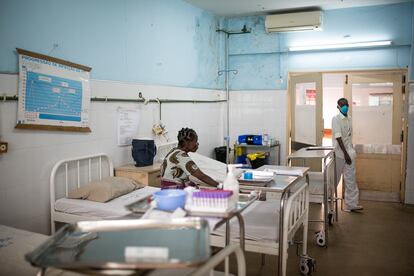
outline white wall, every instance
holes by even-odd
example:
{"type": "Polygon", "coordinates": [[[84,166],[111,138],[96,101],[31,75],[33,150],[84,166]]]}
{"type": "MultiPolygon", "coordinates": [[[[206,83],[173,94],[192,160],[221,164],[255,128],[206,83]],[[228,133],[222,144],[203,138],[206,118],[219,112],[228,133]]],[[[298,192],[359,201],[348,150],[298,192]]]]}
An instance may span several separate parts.
{"type": "MultiPolygon", "coordinates": [[[[118,107],[133,108],[139,109],[141,118],[138,136],[151,136],[151,125],[158,120],[158,108],[157,104],[118,103],[91,102],[90,125],[93,133],[65,132],[15,129],[17,110],[17,102],[0,102],[0,139],[9,143],[9,150],[6,154],[0,155],[0,223],[19,228],[42,233],[47,233],[49,228],[49,177],[53,164],[60,159],[101,152],[106,152],[113,158],[115,166],[133,162],[130,151],[130,147],[117,147],[116,123],[118,107]]],[[[214,147],[222,144],[223,130],[224,103],[192,104],[184,104],[163,104],[163,120],[170,132],[170,137],[176,139],[177,131],[182,127],[192,127],[198,132],[200,145],[199,153],[211,156],[214,147]]],[[[155,98],[205,99],[212,100],[224,98],[222,91],[160,86],[152,86],[119,82],[91,80],[92,96],[101,96],[131,98],[136,97],[139,90],[143,93],[144,97],[155,98]]],[[[17,91],[17,75],[0,74],[0,94],[16,95],[17,91]]]]}
{"type": "Polygon", "coordinates": [[[237,140],[238,135],[247,134],[261,134],[265,133],[269,134],[269,137],[275,137],[281,144],[280,150],[281,164],[285,164],[286,147],[287,93],[285,90],[259,90],[257,91],[230,91],[230,140],[232,144],[237,140]]]}

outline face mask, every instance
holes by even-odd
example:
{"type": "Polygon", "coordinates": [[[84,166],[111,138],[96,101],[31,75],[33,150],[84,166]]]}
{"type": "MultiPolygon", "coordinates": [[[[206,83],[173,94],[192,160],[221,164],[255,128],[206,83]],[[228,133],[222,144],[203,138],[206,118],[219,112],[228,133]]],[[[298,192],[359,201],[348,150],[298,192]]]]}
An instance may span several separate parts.
{"type": "Polygon", "coordinates": [[[341,107],[340,108],[341,114],[342,112],[345,116],[348,112],[348,106],[345,105],[341,107]]]}

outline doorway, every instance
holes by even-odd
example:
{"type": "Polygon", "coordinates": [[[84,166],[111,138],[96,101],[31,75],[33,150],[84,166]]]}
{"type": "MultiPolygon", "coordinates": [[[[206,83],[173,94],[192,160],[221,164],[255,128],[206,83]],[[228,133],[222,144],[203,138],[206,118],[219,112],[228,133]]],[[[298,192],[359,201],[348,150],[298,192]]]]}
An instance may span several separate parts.
{"type": "Polygon", "coordinates": [[[357,153],[356,165],[357,173],[356,177],[361,193],[361,199],[367,199],[400,202],[404,183],[403,169],[405,165],[403,155],[403,122],[404,90],[406,70],[395,70],[391,71],[379,70],[371,71],[318,72],[308,73],[289,73],[289,114],[288,129],[290,145],[288,154],[305,146],[332,146],[331,118],[338,113],[336,101],[342,97],[347,98],[350,104],[349,113],[352,119],[353,127],[353,143],[357,153]]]}

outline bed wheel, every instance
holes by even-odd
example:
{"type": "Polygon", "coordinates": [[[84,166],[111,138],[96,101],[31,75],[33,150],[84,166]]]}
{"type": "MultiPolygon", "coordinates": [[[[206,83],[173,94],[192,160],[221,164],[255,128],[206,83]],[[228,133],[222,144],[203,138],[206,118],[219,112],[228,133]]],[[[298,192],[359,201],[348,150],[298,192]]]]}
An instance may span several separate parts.
{"type": "Polygon", "coordinates": [[[317,245],[322,247],[326,245],[325,233],[324,231],[320,231],[316,233],[316,237],[315,235],[317,245]]]}
{"type": "Polygon", "coordinates": [[[333,215],[334,214],[330,213],[328,215],[328,222],[330,226],[333,225],[333,215]]]}
{"type": "Polygon", "coordinates": [[[301,256],[301,257],[299,265],[300,273],[303,275],[312,275],[310,274],[314,271],[315,263],[316,263],[314,259],[308,256],[301,256]]]}

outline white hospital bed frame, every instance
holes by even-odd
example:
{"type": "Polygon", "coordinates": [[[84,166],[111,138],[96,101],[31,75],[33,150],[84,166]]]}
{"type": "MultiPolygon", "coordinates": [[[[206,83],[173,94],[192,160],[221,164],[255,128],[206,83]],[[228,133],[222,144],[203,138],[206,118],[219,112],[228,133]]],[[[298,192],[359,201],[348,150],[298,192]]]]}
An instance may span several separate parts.
{"type": "Polygon", "coordinates": [[[108,155],[104,153],[97,154],[73,158],[61,160],[54,165],[50,177],[50,208],[51,234],[55,233],[55,222],[69,223],[73,223],[84,220],[101,219],[98,217],[84,216],[71,214],[57,211],[55,209],[55,201],[60,198],[56,198],[56,188],[59,184],[57,180],[58,172],[63,169],[65,189],[65,196],[68,197],[69,188],[72,183],[72,179],[69,178],[69,170],[74,167],[76,176],[75,180],[77,187],[79,187],[93,180],[98,180],[108,176],[113,176],[114,170],[112,161],[108,155]],[[87,169],[87,176],[81,175],[81,166],[85,166],[86,163],[87,169]],[[94,166],[92,164],[97,161],[97,170],[96,174],[92,171],[94,166]],[[103,165],[105,161],[106,166],[103,165]]]}
{"type": "MultiPolygon", "coordinates": [[[[322,185],[323,190],[323,194],[316,194],[310,193],[310,203],[323,203],[323,219],[312,219],[308,221],[311,222],[322,223],[322,230],[315,233],[315,239],[318,246],[327,247],[329,239],[329,225],[332,225],[334,214],[335,216],[335,221],[338,222],[338,199],[336,187],[337,180],[336,169],[336,159],[334,150],[330,147],[321,147],[320,150],[329,150],[329,152],[321,158],[322,169],[321,172],[307,172],[310,179],[309,184],[310,186],[312,180],[318,181],[321,176],[322,180],[318,184],[322,185]],[[329,178],[333,175],[333,179],[329,178]],[[334,173],[330,172],[331,169],[334,173]]],[[[302,166],[306,166],[306,161],[307,157],[298,155],[299,156],[287,156],[287,165],[291,166],[292,160],[302,160],[302,166]]]]}
{"type": "MultiPolygon", "coordinates": [[[[282,194],[280,204],[280,209],[274,211],[280,211],[280,220],[282,227],[279,231],[279,238],[278,242],[262,242],[251,240],[245,240],[245,251],[279,256],[279,262],[278,275],[285,276],[286,274],[287,263],[289,242],[293,241],[293,237],[302,224],[303,225],[302,238],[303,238],[301,259],[300,262],[300,269],[302,273],[306,275],[310,272],[312,264],[308,262],[313,260],[307,256],[308,215],[309,211],[309,181],[306,175],[306,181],[299,182],[300,187],[292,194],[288,191],[282,194]]],[[[211,236],[212,245],[217,246],[223,246],[225,237],[217,236],[211,236]]],[[[238,242],[238,239],[232,239],[232,242],[238,242]]]]}

